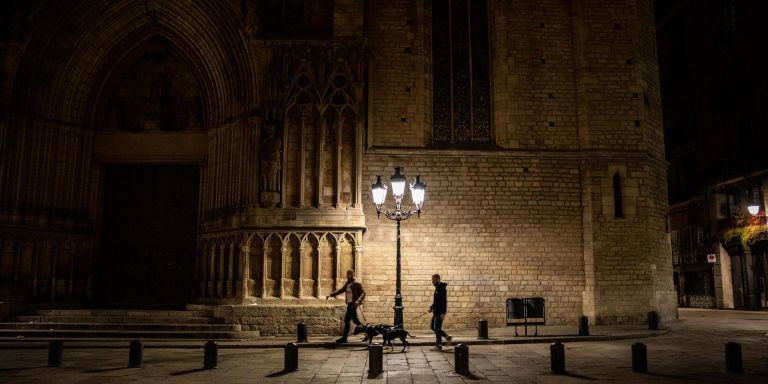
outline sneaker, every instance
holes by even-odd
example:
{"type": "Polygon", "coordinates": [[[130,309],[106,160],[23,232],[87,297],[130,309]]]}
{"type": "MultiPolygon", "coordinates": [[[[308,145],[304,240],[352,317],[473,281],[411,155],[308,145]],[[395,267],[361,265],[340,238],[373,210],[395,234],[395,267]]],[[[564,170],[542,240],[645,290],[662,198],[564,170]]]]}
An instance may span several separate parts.
{"type": "Polygon", "coordinates": [[[446,337],[445,335],[446,343],[446,344],[450,344],[452,341],[452,336],[448,335],[446,337]]]}
{"type": "Polygon", "coordinates": [[[342,337],[342,338],[337,339],[335,342],[338,343],[347,343],[347,339],[342,337]]]}
{"type": "Polygon", "coordinates": [[[437,345],[430,350],[432,351],[441,351],[442,349],[443,348],[439,345],[437,345]]]}

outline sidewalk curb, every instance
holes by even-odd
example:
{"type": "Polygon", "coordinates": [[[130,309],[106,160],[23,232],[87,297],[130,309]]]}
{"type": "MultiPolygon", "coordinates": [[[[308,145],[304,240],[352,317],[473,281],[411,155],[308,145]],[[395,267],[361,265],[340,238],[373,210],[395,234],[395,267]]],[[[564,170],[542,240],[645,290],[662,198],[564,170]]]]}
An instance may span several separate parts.
{"type": "MultiPolygon", "coordinates": [[[[453,340],[452,346],[459,344],[484,346],[486,345],[521,344],[552,343],[557,342],[563,343],[613,341],[654,337],[664,335],[672,331],[667,328],[659,331],[611,336],[607,335],[581,336],[548,336],[519,338],[481,339],[453,340]]],[[[76,340],[65,340],[64,349],[128,349],[129,340],[111,341],[104,344],[95,344],[105,342],[104,340],[96,341],[78,339],[76,340]],[[77,345],[77,343],[94,343],[94,345],[77,345]],[[74,345],[67,345],[67,343],[74,343],[74,345]]],[[[27,349],[47,349],[49,339],[41,339],[35,340],[28,339],[24,340],[0,340],[0,350],[27,349]],[[33,345],[19,345],[28,343],[33,345]]],[[[218,349],[266,349],[283,348],[289,341],[282,343],[271,342],[265,343],[232,342],[227,340],[218,340],[218,349]]],[[[185,340],[186,344],[177,344],[178,341],[155,341],[151,339],[144,339],[144,349],[202,349],[205,340],[199,340],[199,344],[190,344],[192,340],[185,340]]],[[[296,343],[301,348],[325,348],[329,349],[344,348],[354,348],[367,347],[367,343],[359,342],[353,342],[342,344],[323,341],[319,342],[296,343]]],[[[432,341],[410,341],[409,346],[434,346],[432,341]]],[[[401,344],[395,344],[395,350],[401,348],[401,344]]]]}

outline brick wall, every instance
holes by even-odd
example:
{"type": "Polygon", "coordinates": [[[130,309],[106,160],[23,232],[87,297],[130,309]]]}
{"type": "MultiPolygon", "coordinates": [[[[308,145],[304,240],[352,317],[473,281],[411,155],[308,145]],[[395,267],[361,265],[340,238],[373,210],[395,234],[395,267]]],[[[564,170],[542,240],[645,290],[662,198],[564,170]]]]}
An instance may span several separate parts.
{"type": "MultiPolygon", "coordinates": [[[[667,202],[654,35],[651,1],[600,2],[596,1],[557,2],[491,1],[493,136],[501,151],[431,151],[414,149],[431,143],[431,3],[387,1],[386,17],[367,17],[366,31],[373,60],[369,123],[369,149],[364,157],[364,181],[374,181],[374,174],[391,175],[393,165],[403,165],[410,176],[420,173],[428,186],[423,218],[403,222],[403,290],[407,319],[420,313],[431,301],[430,274],[439,272],[448,280],[451,311],[447,326],[473,326],[480,317],[497,326],[503,321],[504,297],[545,296],[549,323],[570,323],[583,313],[602,323],[639,323],[650,309],[669,319],[676,315],[669,246],[664,224],[667,202]],[[624,218],[614,218],[613,174],[621,174],[624,218]],[[415,77],[421,80],[415,83],[421,92],[404,93],[401,85],[411,83],[415,77]],[[418,26],[411,28],[401,21],[415,16],[418,26]],[[402,48],[414,42],[416,48],[407,53],[402,48]]],[[[368,312],[382,322],[390,318],[394,285],[394,223],[374,218],[369,199],[365,200],[366,224],[364,264],[365,281],[371,293],[368,312]]]]}
{"type": "Polygon", "coordinates": [[[363,30],[363,11],[362,13],[363,4],[363,0],[334,0],[334,7],[333,23],[334,31],[334,36],[339,37],[358,37],[362,36],[363,30]]]}
{"type": "MultiPolygon", "coordinates": [[[[428,150],[432,133],[431,0],[336,0],[334,10],[334,39],[329,44],[365,36],[370,65],[367,79],[366,152],[362,155],[363,205],[366,226],[361,274],[370,296],[365,310],[369,321],[390,321],[394,289],[395,227],[392,221],[376,218],[367,187],[377,174],[389,176],[394,165],[404,166],[408,176],[421,175],[428,186],[424,215],[403,223],[403,289],[407,320],[427,310],[432,296],[431,274],[440,272],[449,283],[449,327],[472,326],[481,317],[501,326],[504,318],[504,298],[520,296],[545,296],[549,323],[573,323],[582,314],[605,323],[640,322],[648,310],[658,310],[664,318],[674,317],[675,303],[669,245],[663,221],[668,208],[651,1],[543,0],[490,0],[492,96],[494,150],[428,150]],[[625,217],[613,218],[612,176],[621,174],[625,217]]],[[[39,14],[42,21],[28,44],[9,93],[16,120],[1,126],[5,142],[58,143],[57,131],[44,128],[47,121],[68,122],[89,133],[91,99],[123,45],[155,30],[142,2],[126,2],[91,7],[85,15],[56,2],[39,14]],[[32,121],[28,130],[19,130],[23,121],[32,121]]],[[[270,85],[269,42],[245,37],[238,7],[178,1],[152,4],[168,38],[189,56],[190,65],[201,70],[206,130],[234,121],[261,107],[270,85]]],[[[25,191],[44,184],[24,170],[43,169],[57,157],[38,147],[3,157],[0,178],[25,191]]],[[[94,177],[80,193],[56,187],[51,196],[65,190],[90,219],[98,214],[98,183],[94,177]]],[[[63,182],[69,174],[89,176],[98,164],[85,158],[80,166],[52,174],[63,182]]],[[[260,154],[246,151],[242,157],[254,162],[260,154]]],[[[13,191],[5,188],[0,195],[10,197],[13,191]]],[[[426,318],[413,327],[427,327],[426,318]]],[[[59,148],[75,148],[71,141],[59,148]]]]}
{"type": "MultiPolygon", "coordinates": [[[[427,186],[427,197],[423,215],[419,218],[414,217],[402,223],[403,294],[405,299],[405,318],[408,319],[426,311],[431,303],[433,289],[429,276],[439,272],[448,283],[449,313],[445,323],[450,327],[473,327],[480,318],[486,318],[493,327],[503,324],[505,299],[509,297],[543,296],[547,301],[547,317],[554,323],[574,322],[581,313],[581,295],[584,285],[581,252],[581,199],[578,161],[567,159],[522,158],[489,152],[467,154],[441,151],[383,154],[373,151],[365,157],[364,180],[373,180],[376,174],[387,176],[392,173],[391,165],[404,165],[407,176],[421,175],[427,186]]],[[[386,219],[377,219],[369,196],[365,194],[366,227],[363,262],[364,281],[369,294],[366,314],[377,321],[386,321],[391,317],[395,275],[395,223],[386,219]]],[[[429,323],[423,317],[421,327],[429,323]]]]}

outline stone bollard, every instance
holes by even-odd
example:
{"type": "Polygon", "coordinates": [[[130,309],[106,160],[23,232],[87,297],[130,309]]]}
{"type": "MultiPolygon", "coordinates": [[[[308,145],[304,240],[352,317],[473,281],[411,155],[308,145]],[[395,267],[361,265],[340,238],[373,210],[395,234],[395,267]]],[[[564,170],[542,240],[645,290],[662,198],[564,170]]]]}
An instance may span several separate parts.
{"type": "Polygon", "coordinates": [[[589,321],[587,317],[585,316],[581,316],[579,320],[579,336],[588,336],[590,335],[589,328],[589,321]]]}
{"type": "Polygon", "coordinates": [[[297,342],[300,343],[304,343],[308,342],[307,331],[306,324],[302,322],[298,324],[297,325],[297,342]]]}
{"type": "Polygon", "coordinates": [[[128,366],[131,368],[137,368],[142,367],[143,357],[143,344],[141,340],[134,340],[130,342],[129,349],[129,361],[128,366]]]}
{"type": "Polygon", "coordinates": [[[559,342],[555,342],[550,345],[551,365],[551,369],[552,373],[559,374],[565,374],[565,356],[564,345],[559,342]]]}
{"type": "Polygon", "coordinates": [[[633,372],[642,373],[646,373],[648,369],[647,354],[647,347],[642,343],[634,343],[631,348],[632,354],[632,366],[633,372]]]}
{"type": "Polygon", "coordinates": [[[49,342],[48,361],[48,367],[58,367],[61,365],[63,353],[63,345],[62,341],[57,340],[49,342]]]}
{"type": "Polygon", "coordinates": [[[368,373],[371,375],[377,375],[383,372],[383,345],[375,343],[369,346],[369,368],[368,373]]]}
{"type": "Polygon", "coordinates": [[[208,341],[204,346],[204,364],[203,369],[213,369],[217,368],[218,364],[218,346],[216,342],[212,341],[208,341]]]}
{"type": "Polygon", "coordinates": [[[299,356],[298,347],[296,343],[289,343],[285,345],[284,362],[284,372],[290,372],[298,370],[298,362],[299,356]]]}
{"type": "Polygon", "coordinates": [[[742,350],[740,344],[733,342],[729,342],[725,344],[726,371],[730,373],[743,373],[742,350]]]}
{"type": "Polygon", "coordinates": [[[654,311],[649,311],[647,317],[648,315],[648,329],[651,330],[658,330],[659,328],[659,318],[658,313],[654,311]]]}
{"type": "Polygon", "coordinates": [[[457,344],[454,350],[455,358],[455,372],[466,375],[470,373],[469,364],[469,349],[467,345],[461,344],[457,344]]]}
{"type": "Polygon", "coordinates": [[[487,320],[480,320],[478,323],[478,338],[481,339],[488,339],[488,324],[487,320]]]}

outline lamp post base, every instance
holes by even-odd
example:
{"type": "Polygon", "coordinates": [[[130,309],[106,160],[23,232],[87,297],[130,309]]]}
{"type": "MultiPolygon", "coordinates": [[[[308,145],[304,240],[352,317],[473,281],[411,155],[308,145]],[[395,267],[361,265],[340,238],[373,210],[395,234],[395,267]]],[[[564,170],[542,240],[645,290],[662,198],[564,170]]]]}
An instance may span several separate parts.
{"type": "Polygon", "coordinates": [[[395,296],[395,304],[393,308],[394,310],[394,323],[395,327],[402,326],[404,321],[403,317],[403,313],[402,296],[398,290],[395,296]]]}
{"type": "Polygon", "coordinates": [[[401,326],[403,323],[403,307],[401,306],[395,306],[393,307],[394,311],[394,323],[395,327],[401,326]]]}

